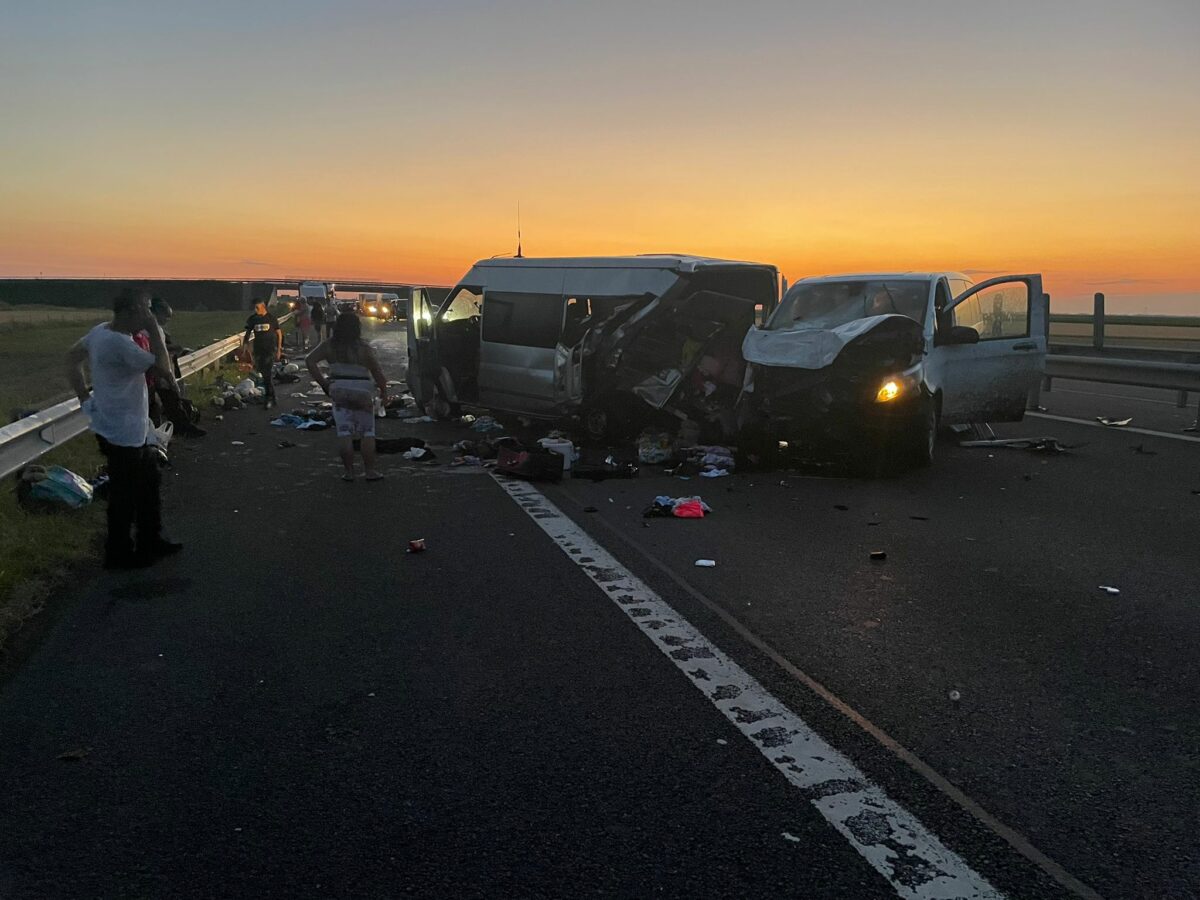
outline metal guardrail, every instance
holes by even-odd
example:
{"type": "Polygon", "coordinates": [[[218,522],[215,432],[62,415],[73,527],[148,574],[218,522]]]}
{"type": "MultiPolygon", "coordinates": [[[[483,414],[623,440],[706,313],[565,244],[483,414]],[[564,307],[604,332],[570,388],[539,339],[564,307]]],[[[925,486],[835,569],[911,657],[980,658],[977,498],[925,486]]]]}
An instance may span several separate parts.
{"type": "MultiPolygon", "coordinates": [[[[1146,387],[1177,392],[1177,408],[1187,408],[1188,394],[1192,392],[1200,393],[1200,365],[1175,362],[1051,354],[1046,357],[1044,377],[1039,391],[1051,392],[1053,379],[1075,380],[1146,387]]],[[[1031,396],[1031,406],[1036,405],[1036,398],[1031,396]]]]}
{"type": "MultiPolygon", "coordinates": [[[[0,478],[4,478],[46,453],[83,433],[89,425],[77,398],[71,398],[0,428],[0,478]]],[[[241,347],[243,333],[238,333],[178,359],[179,370],[185,378],[217,362],[241,347]]],[[[281,324],[291,317],[290,313],[279,318],[281,324]]]]}

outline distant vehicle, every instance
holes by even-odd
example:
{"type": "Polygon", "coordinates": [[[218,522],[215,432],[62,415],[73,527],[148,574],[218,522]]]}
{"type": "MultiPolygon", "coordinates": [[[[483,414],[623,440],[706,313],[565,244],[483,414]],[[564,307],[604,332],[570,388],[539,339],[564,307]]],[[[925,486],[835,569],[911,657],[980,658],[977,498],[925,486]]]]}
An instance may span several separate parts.
{"type": "Polygon", "coordinates": [[[897,274],[861,274],[804,279],[793,284],[766,323],[747,332],[742,350],[750,369],[738,413],[743,425],[774,439],[816,444],[840,444],[851,453],[881,446],[894,453],[894,461],[926,466],[932,459],[939,425],[1022,420],[1029,391],[1044,371],[1047,314],[1040,274],[1002,276],[975,285],[960,273],[897,274]]]}
{"type": "Polygon", "coordinates": [[[397,293],[359,293],[357,304],[358,314],[386,321],[401,317],[404,311],[401,299],[397,293]]]}
{"type": "Polygon", "coordinates": [[[299,287],[299,299],[308,302],[318,300],[323,303],[333,298],[334,294],[335,286],[327,283],[311,281],[305,281],[299,287]]]}
{"type": "Polygon", "coordinates": [[[434,307],[427,291],[414,289],[408,324],[409,388],[427,413],[446,416],[466,402],[504,413],[548,419],[578,417],[588,436],[597,439],[637,429],[650,417],[691,418],[723,433],[734,426],[732,411],[745,374],[739,346],[754,321],[756,304],[770,311],[778,296],[778,273],[773,266],[681,255],[489,260],[478,261],[440,306],[434,307]]]}

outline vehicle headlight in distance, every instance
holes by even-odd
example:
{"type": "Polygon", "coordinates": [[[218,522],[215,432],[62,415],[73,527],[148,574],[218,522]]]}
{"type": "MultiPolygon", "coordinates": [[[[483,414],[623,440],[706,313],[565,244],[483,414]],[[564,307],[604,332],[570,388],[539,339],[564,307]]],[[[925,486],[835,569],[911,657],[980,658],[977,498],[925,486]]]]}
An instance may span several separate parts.
{"type": "Polygon", "coordinates": [[[385,306],[381,308],[381,313],[384,315],[389,315],[390,313],[390,309],[386,306],[385,306]]]}
{"type": "Polygon", "coordinates": [[[881,383],[875,396],[875,403],[886,403],[902,398],[907,398],[917,391],[919,386],[919,381],[916,375],[907,373],[902,373],[884,379],[881,383]]]}
{"type": "Polygon", "coordinates": [[[374,315],[377,311],[377,307],[374,305],[370,305],[368,308],[368,312],[374,315]]]}

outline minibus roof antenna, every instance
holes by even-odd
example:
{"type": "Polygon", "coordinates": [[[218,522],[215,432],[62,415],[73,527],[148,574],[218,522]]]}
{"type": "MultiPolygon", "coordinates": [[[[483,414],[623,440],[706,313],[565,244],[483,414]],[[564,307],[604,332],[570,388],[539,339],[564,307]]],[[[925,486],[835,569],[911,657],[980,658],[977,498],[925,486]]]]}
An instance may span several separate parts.
{"type": "Polygon", "coordinates": [[[517,206],[517,223],[518,243],[515,258],[519,259],[523,258],[521,243],[520,207],[520,203],[518,199],[517,206]]]}

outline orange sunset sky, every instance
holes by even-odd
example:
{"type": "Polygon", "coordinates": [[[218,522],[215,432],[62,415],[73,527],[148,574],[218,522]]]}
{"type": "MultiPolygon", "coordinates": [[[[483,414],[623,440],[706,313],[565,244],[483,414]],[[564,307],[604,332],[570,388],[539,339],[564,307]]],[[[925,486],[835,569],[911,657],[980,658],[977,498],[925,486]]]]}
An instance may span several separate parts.
{"type": "Polygon", "coordinates": [[[1112,311],[1200,314],[1200,5],[1193,0],[1025,2],[670,3],[244,2],[9,4],[0,45],[0,275],[363,278],[452,283],[475,259],[514,251],[518,200],[527,256],[678,251],[771,262],[789,278],[840,271],[945,268],[982,274],[1041,270],[1058,310],[1087,309],[1093,291],[1105,291],[1112,311]]]}

